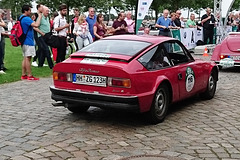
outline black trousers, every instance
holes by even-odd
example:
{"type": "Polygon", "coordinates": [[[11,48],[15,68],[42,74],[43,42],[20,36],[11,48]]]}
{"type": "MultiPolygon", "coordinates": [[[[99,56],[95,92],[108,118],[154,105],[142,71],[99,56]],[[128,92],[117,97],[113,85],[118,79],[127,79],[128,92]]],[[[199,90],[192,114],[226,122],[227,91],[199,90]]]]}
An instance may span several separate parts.
{"type": "Polygon", "coordinates": [[[1,41],[0,39],[1,43],[2,44],[0,44],[2,48],[3,57],[2,58],[3,63],[4,63],[5,49],[5,37],[3,36],[1,36],[1,41]]]}
{"type": "Polygon", "coordinates": [[[170,31],[164,31],[166,32],[159,30],[159,35],[164,36],[171,37],[171,35],[170,31]]]}
{"type": "Polygon", "coordinates": [[[65,60],[66,53],[66,49],[67,45],[66,37],[60,36],[59,35],[58,39],[59,37],[60,47],[57,48],[57,56],[56,63],[57,63],[61,62],[65,60]]]}
{"type": "Polygon", "coordinates": [[[45,59],[46,58],[50,69],[54,68],[53,67],[53,63],[52,61],[50,52],[49,47],[45,42],[42,36],[40,37],[39,38],[39,47],[38,45],[39,49],[38,48],[39,52],[40,53],[41,53],[39,57],[39,62],[38,66],[41,67],[43,66],[45,59]]]}
{"type": "Polygon", "coordinates": [[[204,39],[204,43],[207,44],[209,38],[209,44],[213,44],[213,40],[214,30],[213,29],[211,30],[204,29],[203,32],[204,39]]]}
{"type": "MultiPolygon", "coordinates": [[[[41,54],[40,50],[39,52],[39,38],[36,31],[34,31],[34,38],[36,43],[37,44],[34,46],[38,46],[38,48],[36,52],[36,56],[33,57],[33,61],[36,61],[38,58],[38,62],[39,61],[41,54]]],[[[37,47],[35,47],[35,48],[36,48],[37,47]]]]}

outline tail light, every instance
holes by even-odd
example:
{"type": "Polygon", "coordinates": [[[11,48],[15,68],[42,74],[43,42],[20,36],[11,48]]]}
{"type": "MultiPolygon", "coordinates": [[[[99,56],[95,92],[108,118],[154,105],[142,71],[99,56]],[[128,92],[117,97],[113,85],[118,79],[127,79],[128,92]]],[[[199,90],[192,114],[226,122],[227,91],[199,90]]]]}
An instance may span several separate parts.
{"type": "Polygon", "coordinates": [[[116,78],[109,77],[108,80],[108,86],[119,87],[127,88],[131,88],[131,83],[130,79],[116,78]]]}
{"type": "Polygon", "coordinates": [[[228,55],[220,55],[220,59],[229,58],[231,57],[228,55]]]}
{"type": "Polygon", "coordinates": [[[53,72],[53,80],[60,81],[65,81],[72,82],[72,74],[71,73],[57,72],[53,72]]]}

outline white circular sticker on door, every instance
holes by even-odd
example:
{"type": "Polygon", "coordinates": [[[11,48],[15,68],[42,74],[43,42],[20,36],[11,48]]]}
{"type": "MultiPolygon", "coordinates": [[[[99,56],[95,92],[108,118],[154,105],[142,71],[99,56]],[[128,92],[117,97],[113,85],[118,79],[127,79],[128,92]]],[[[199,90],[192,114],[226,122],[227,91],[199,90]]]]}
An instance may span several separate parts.
{"type": "Polygon", "coordinates": [[[186,91],[189,92],[193,89],[195,82],[195,76],[193,71],[191,67],[187,67],[186,72],[186,80],[185,78],[186,82],[186,91]]]}

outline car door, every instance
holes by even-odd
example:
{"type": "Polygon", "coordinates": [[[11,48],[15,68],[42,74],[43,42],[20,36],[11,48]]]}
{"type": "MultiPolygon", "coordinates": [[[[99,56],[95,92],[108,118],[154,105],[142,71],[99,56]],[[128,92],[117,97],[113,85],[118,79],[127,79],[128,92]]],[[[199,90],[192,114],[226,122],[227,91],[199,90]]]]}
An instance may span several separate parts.
{"type": "Polygon", "coordinates": [[[202,89],[202,83],[204,78],[204,74],[202,68],[201,70],[201,65],[196,65],[196,64],[193,58],[183,45],[178,41],[166,41],[168,42],[164,42],[164,46],[166,47],[167,53],[171,62],[173,66],[172,69],[172,73],[176,76],[179,87],[179,98],[182,99],[189,97],[195,94],[201,89],[202,89]]]}
{"type": "Polygon", "coordinates": [[[145,77],[143,78],[136,78],[138,79],[138,83],[142,85],[141,89],[145,91],[146,92],[153,91],[153,86],[158,85],[160,84],[162,80],[167,79],[171,83],[173,96],[173,101],[180,99],[179,98],[179,89],[177,77],[171,72],[173,66],[170,60],[165,47],[162,43],[158,45],[157,45],[138,58],[138,61],[149,71],[144,71],[142,77],[145,77]]]}

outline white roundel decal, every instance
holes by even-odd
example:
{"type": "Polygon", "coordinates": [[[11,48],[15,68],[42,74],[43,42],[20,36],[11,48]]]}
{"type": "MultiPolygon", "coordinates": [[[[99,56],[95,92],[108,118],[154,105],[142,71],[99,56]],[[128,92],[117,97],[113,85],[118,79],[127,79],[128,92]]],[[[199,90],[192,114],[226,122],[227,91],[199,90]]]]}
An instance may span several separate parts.
{"type": "Polygon", "coordinates": [[[186,91],[189,92],[193,89],[195,82],[195,76],[193,71],[192,68],[188,67],[187,66],[186,75],[186,91]]]}

